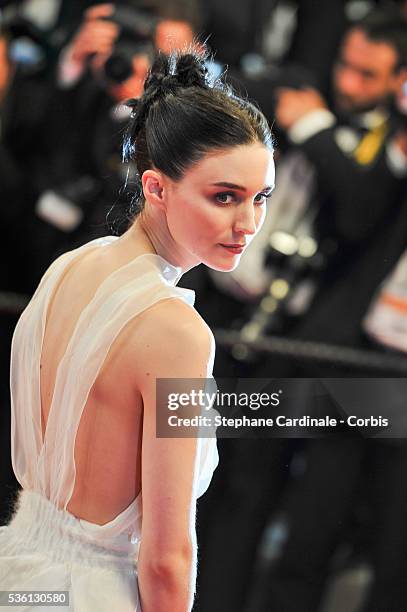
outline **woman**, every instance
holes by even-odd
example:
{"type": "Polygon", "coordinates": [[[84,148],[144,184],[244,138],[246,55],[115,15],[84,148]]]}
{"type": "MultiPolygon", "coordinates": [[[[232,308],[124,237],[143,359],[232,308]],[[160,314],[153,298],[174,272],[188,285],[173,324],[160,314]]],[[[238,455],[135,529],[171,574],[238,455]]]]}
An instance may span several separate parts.
{"type": "Polygon", "coordinates": [[[140,100],[131,102],[133,110],[125,144],[126,158],[134,160],[141,178],[139,208],[123,236],[99,238],[59,257],[49,268],[18,324],[13,338],[11,371],[13,468],[23,488],[11,523],[0,531],[0,590],[69,590],[71,610],[100,611],[186,612],[192,608],[196,574],[195,499],[206,490],[218,460],[215,438],[156,437],[156,378],[204,379],[211,376],[214,353],[213,335],[193,307],[193,292],[175,287],[182,273],[202,262],[215,270],[230,271],[238,264],[239,257],[261,226],[274,178],[271,135],[265,118],[254,106],[234,95],[223,83],[210,84],[203,59],[192,53],[155,60],[140,100]]]}

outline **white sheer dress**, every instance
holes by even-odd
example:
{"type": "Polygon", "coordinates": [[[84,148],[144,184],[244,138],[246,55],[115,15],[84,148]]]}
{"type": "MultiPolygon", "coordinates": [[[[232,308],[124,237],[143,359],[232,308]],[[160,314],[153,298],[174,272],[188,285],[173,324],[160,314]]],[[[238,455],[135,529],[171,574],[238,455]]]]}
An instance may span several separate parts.
{"type": "MultiPolygon", "coordinates": [[[[142,490],[124,510],[107,523],[100,524],[79,518],[66,509],[74,493],[77,474],[75,442],[83,427],[87,427],[91,442],[87,451],[91,454],[103,432],[95,414],[85,418],[87,399],[111,347],[125,325],[157,301],[171,297],[182,300],[193,307],[194,291],[176,287],[182,271],[158,255],[150,254],[141,255],[108,276],[98,287],[92,299],[81,312],[57,369],[46,429],[42,432],[40,378],[40,362],[48,306],[54,288],[71,262],[89,249],[102,248],[117,239],[112,235],[92,241],[57,258],[46,272],[29,304],[20,318],[13,336],[11,363],[12,424],[11,428],[12,462],[15,474],[22,487],[9,524],[0,528],[0,590],[69,590],[70,605],[61,609],[78,612],[134,612],[141,611],[137,581],[137,560],[142,532],[142,490]]],[[[218,462],[218,455],[215,436],[198,439],[194,489],[196,499],[206,491],[218,462]]],[[[32,609],[28,605],[10,608],[15,611],[32,609]]],[[[36,607],[32,610],[49,611],[49,607],[36,607]]],[[[105,478],[111,477],[107,468],[105,478]]]]}

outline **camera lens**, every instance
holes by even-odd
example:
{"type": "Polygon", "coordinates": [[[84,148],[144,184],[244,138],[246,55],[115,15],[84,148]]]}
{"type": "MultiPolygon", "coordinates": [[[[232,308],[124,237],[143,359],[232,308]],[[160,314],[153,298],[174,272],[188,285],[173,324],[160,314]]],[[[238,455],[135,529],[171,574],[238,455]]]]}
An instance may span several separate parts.
{"type": "Polygon", "coordinates": [[[118,53],[115,53],[109,57],[105,64],[105,74],[108,79],[117,83],[120,83],[126,80],[131,76],[132,72],[132,64],[130,59],[126,56],[118,53]]]}

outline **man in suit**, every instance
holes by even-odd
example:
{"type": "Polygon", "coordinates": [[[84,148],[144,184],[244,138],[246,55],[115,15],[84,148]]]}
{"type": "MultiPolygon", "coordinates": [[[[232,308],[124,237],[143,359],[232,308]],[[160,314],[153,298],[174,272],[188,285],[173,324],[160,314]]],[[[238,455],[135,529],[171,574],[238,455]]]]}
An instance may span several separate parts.
{"type": "MultiPolygon", "coordinates": [[[[374,12],[346,33],[333,74],[333,88],[331,105],[314,89],[281,89],[277,95],[276,119],[291,143],[313,167],[315,186],[315,237],[320,245],[329,244],[325,252],[326,263],[309,303],[290,330],[292,337],[363,348],[368,342],[362,331],[362,322],[375,290],[395,265],[406,246],[407,211],[405,204],[407,168],[407,122],[395,111],[395,103],[407,78],[407,28],[400,15],[387,9],[374,12]]],[[[371,496],[368,503],[369,523],[366,530],[374,578],[363,609],[370,612],[395,612],[406,608],[405,574],[407,553],[407,532],[404,527],[407,498],[404,482],[407,462],[407,442],[403,439],[368,440],[363,427],[352,437],[308,440],[304,451],[305,469],[286,491],[280,507],[286,518],[286,539],[268,576],[262,603],[255,610],[278,610],[282,612],[312,612],[318,611],[329,570],[331,558],[342,538],[354,507],[360,500],[361,487],[368,488],[371,496]]],[[[379,395],[369,399],[373,386],[353,386],[353,382],[326,380],[326,388],[335,402],[339,402],[345,414],[364,412],[375,417],[379,395]]],[[[379,402],[381,409],[400,412],[405,382],[390,384],[383,380],[385,399],[379,402]]],[[[357,375],[356,370],[331,367],[302,368],[300,363],[295,374],[336,378],[357,375]]],[[[273,374],[272,359],[264,361],[258,375],[273,374]]]]}

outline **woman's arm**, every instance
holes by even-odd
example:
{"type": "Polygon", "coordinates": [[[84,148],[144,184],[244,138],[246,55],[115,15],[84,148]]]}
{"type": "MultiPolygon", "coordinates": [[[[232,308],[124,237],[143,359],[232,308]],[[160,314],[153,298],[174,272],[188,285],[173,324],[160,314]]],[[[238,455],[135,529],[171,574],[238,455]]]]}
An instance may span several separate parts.
{"type": "Polygon", "coordinates": [[[140,552],[138,564],[138,580],[143,612],[189,612],[192,608],[195,589],[197,562],[197,552],[195,526],[196,499],[194,495],[194,481],[197,475],[196,455],[197,451],[197,439],[177,437],[171,438],[156,438],[156,410],[169,411],[165,405],[156,406],[156,378],[201,378],[203,387],[205,378],[211,374],[214,348],[212,334],[194,310],[177,300],[170,300],[151,310],[151,316],[144,318],[143,328],[138,336],[138,347],[141,339],[142,356],[137,367],[137,378],[144,403],[142,457],[142,484],[143,518],[140,552]]]}

